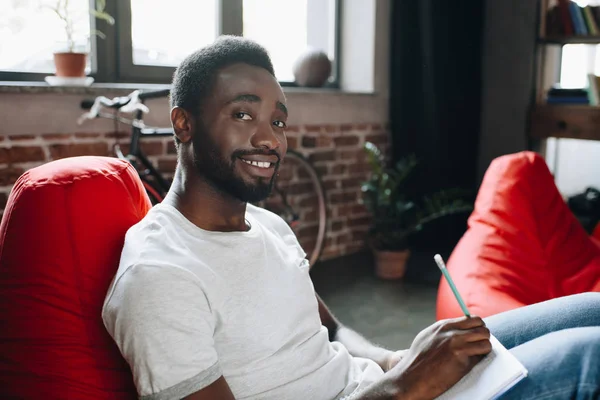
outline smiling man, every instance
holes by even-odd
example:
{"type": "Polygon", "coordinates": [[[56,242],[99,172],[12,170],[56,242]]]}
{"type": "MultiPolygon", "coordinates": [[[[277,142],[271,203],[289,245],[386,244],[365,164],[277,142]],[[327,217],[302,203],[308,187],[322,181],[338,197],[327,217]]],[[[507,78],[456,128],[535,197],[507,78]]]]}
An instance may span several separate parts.
{"type": "MultiPolygon", "coordinates": [[[[279,216],[248,204],[268,197],[287,149],[285,132],[288,109],[267,52],[255,43],[241,38],[224,37],[188,57],[176,70],[171,95],[171,117],[178,154],[178,164],[173,184],[164,202],[154,208],[127,233],[118,272],[109,289],[103,309],[104,324],[129,364],[141,399],[231,400],[235,399],[320,400],[341,399],[432,399],[457,382],[490,350],[489,331],[479,317],[441,321],[422,331],[408,350],[395,352],[377,347],[337,321],[314,291],[305,254],[291,230],[279,216]]],[[[523,384],[525,398],[533,393],[546,393],[539,386],[553,381],[573,391],[589,376],[600,375],[598,365],[571,359],[580,355],[582,350],[555,363],[528,361],[530,387],[523,384]],[[569,364],[569,375],[563,367],[565,359],[569,364]],[[550,370],[538,369],[549,364],[550,370]]],[[[599,322],[597,298],[572,300],[571,311],[562,313],[570,319],[546,330],[582,323],[578,316],[585,315],[589,324],[599,322]]],[[[586,351],[589,339],[599,337],[599,330],[567,335],[577,341],[560,341],[551,354],[555,358],[577,346],[586,351]]],[[[530,325],[530,334],[525,330],[495,334],[505,341],[513,337],[512,347],[546,333],[543,324],[530,325]]],[[[527,313],[503,317],[517,323],[531,319],[527,313]]],[[[590,381],[589,390],[597,389],[597,382],[590,381]]],[[[497,326],[511,326],[498,319],[497,326]]],[[[552,307],[536,311],[538,316],[552,307]]],[[[600,358],[597,350],[589,358],[600,358]]]]}

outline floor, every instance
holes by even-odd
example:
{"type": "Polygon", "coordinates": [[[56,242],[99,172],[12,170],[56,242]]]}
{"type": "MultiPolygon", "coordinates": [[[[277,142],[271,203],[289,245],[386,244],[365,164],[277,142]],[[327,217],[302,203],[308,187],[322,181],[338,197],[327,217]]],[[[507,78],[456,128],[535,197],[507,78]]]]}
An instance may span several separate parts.
{"type": "MultiPolygon", "coordinates": [[[[435,306],[438,282],[441,275],[433,260],[434,253],[426,250],[413,252],[407,267],[407,273],[403,279],[394,281],[384,281],[374,275],[373,259],[369,251],[316,264],[311,271],[315,289],[334,314],[341,322],[357,331],[373,342],[390,349],[407,349],[418,332],[435,321],[435,306]]],[[[447,258],[449,252],[441,252],[442,256],[447,258]]]]}

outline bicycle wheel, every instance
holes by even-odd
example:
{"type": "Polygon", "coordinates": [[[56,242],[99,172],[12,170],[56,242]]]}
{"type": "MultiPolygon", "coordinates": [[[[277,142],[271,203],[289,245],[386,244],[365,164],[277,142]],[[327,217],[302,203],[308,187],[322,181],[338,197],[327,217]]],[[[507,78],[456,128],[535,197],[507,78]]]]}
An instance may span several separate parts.
{"type": "Polygon", "coordinates": [[[144,178],[140,176],[141,180],[148,195],[153,206],[159,203],[161,203],[164,198],[160,191],[144,178]]]}
{"type": "Polygon", "coordinates": [[[311,267],[316,263],[324,247],[327,218],[325,193],[317,172],[307,159],[297,152],[289,149],[283,161],[280,166],[276,185],[270,197],[258,205],[280,215],[290,226],[295,233],[301,245],[306,253],[311,267]]]}

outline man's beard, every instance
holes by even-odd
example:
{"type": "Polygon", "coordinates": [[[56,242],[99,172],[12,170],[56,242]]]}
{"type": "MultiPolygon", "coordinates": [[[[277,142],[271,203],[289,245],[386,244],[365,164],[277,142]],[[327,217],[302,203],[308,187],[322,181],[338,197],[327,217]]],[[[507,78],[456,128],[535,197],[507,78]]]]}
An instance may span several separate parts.
{"type": "Polygon", "coordinates": [[[258,202],[267,198],[273,189],[279,165],[279,162],[276,163],[274,173],[271,178],[266,178],[258,177],[255,184],[246,182],[235,170],[235,163],[242,161],[238,158],[249,154],[278,155],[273,150],[269,151],[238,151],[233,153],[230,160],[224,159],[217,147],[204,128],[199,128],[193,136],[194,158],[193,163],[198,173],[205,178],[211,186],[220,191],[226,193],[243,202],[250,203],[258,202]]]}

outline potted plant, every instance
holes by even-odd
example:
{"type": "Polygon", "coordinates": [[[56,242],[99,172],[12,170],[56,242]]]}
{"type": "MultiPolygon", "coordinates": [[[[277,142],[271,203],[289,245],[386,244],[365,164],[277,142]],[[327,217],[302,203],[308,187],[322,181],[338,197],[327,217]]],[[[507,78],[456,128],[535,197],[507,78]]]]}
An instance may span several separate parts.
{"type": "MultiPolygon", "coordinates": [[[[54,59],[56,70],[55,75],[59,77],[85,77],[85,70],[87,53],[75,51],[77,35],[76,23],[79,19],[77,15],[73,15],[71,8],[69,6],[69,0],[56,0],[53,6],[47,6],[60,20],[64,26],[66,43],[66,51],[54,53],[54,59]]],[[[105,21],[112,26],[115,22],[113,17],[104,11],[105,10],[106,0],[96,0],[94,9],[90,10],[90,13],[97,18],[105,21]]],[[[105,37],[103,32],[96,30],[92,30],[91,33],[103,38],[105,37]]]]}
{"type": "Polygon", "coordinates": [[[410,256],[410,252],[408,240],[411,235],[420,230],[429,223],[445,216],[472,210],[472,205],[457,196],[457,191],[448,190],[437,192],[431,195],[414,198],[406,188],[407,181],[417,164],[416,157],[410,156],[402,159],[391,167],[387,166],[385,158],[377,146],[367,141],[364,147],[371,170],[370,178],[362,184],[362,202],[370,212],[373,218],[371,227],[368,233],[368,245],[373,250],[375,257],[376,275],[385,279],[397,279],[403,277],[406,269],[406,264],[410,256]]]}

